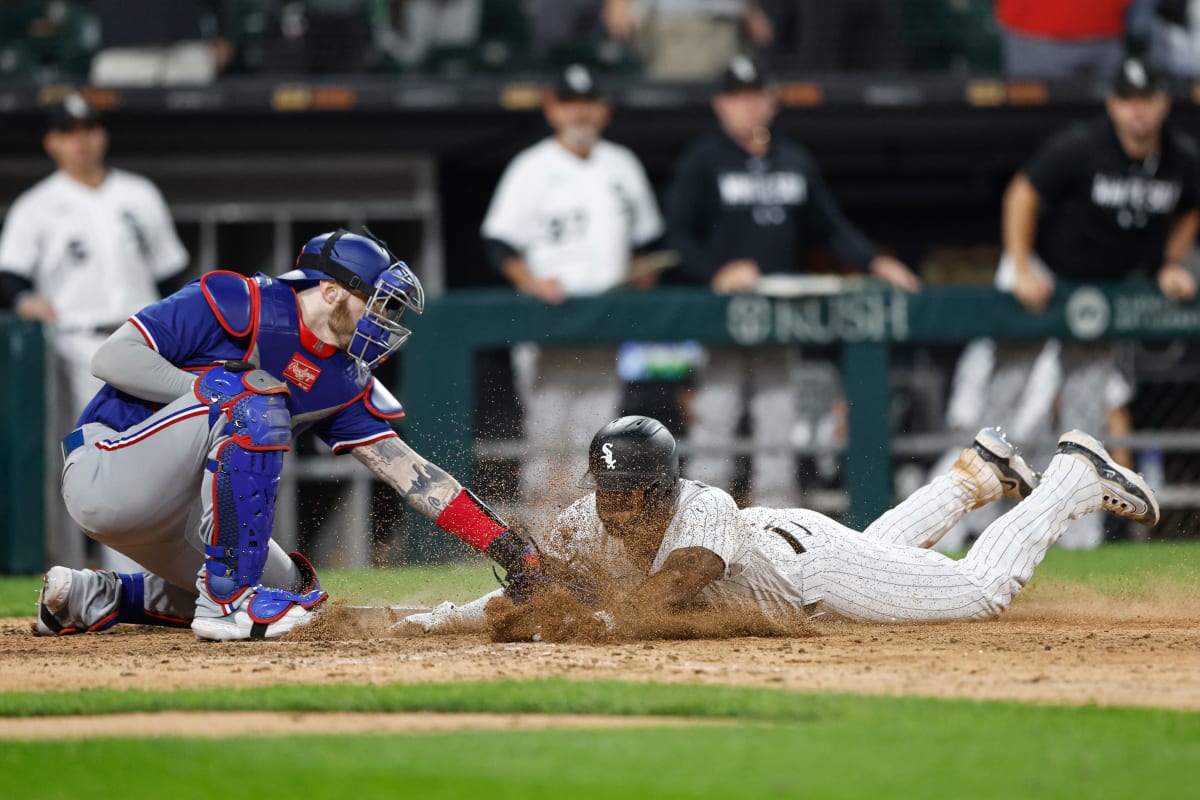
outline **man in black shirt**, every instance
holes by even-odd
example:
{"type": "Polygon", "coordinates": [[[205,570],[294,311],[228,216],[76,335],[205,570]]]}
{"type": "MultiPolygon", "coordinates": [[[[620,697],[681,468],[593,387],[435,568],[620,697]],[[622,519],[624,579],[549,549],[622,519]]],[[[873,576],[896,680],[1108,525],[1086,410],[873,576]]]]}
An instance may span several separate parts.
{"type": "MultiPolygon", "coordinates": [[[[1165,124],[1171,102],[1160,77],[1135,58],[1123,62],[1106,102],[1106,115],[1073,125],[1047,141],[1012,180],[1002,203],[1004,252],[996,277],[996,287],[1008,291],[1031,312],[1040,313],[1055,293],[1057,281],[1113,281],[1139,275],[1155,275],[1160,289],[1171,300],[1188,301],[1196,296],[1197,280],[1182,264],[1194,245],[1200,224],[1200,152],[1191,137],[1165,124]]],[[[1059,426],[1099,430],[1107,424],[1110,436],[1121,436],[1132,428],[1126,405],[1134,392],[1116,366],[1112,343],[1059,343],[993,346],[991,342],[971,344],[963,359],[996,359],[977,419],[1002,420],[1013,437],[1032,442],[1056,429],[1050,418],[1056,396],[1059,401],[1059,426]]],[[[1061,541],[1067,546],[1094,547],[1103,539],[1100,527],[1076,524],[1061,541]]],[[[1114,449],[1114,457],[1130,465],[1131,454],[1114,449]]]]}
{"type": "Polygon", "coordinates": [[[814,248],[829,247],[840,261],[876,275],[907,292],[919,289],[918,278],[901,262],[880,253],[862,233],[846,219],[825,184],[809,151],[794,142],[772,138],[770,126],[778,109],[775,93],[756,64],[744,56],[737,56],[728,67],[712,106],[722,128],[699,141],[684,155],[677,168],[668,203],[668,230],[672,244],[683,255],[683,272],[697,282],[710,283],[716,291],[726,293],[750,290],[762,274],[797,271],[805,255],[814,248]]]}
{"type": "MultiPolygon", "coordinates": [[[[822,179],[812,156],[800,145],[771,136],[770,126],[778,109],[776,96],[757,64],[741,55],[729,64],[712,104],[721,129],[696,143],[680,160],[668,198],[667,224],[669,243],[683,258],[682,273],[695,282],[710,285],[718,294],[753,291],[763,275],[798,271],[810,250],[828,247],[839,261],[873,274],[904,291],[918,291],[921,282],[903,263],[880,252],[842,213],[822,179]]],[[[794,355],[783,348],[765,348],[742,352],[732,349],[714,349],[701,376],[692,405],[689,439],[697,452],[689,459],[689,469],[699,480],[728,489],[734,466],[729,451],[742,410],[742,384],[748,381],[755,448],[752,485],[756,503],[784,507],[796,505],[793,460],[785,445],[803,414],[798,387],[801,377],[794,355]]],[[[818,400],[823,407],[809,410],[829,426],[830,406],[840,394],[836,373],[828,364],[806,366],[804,400],[818,400]]]]}

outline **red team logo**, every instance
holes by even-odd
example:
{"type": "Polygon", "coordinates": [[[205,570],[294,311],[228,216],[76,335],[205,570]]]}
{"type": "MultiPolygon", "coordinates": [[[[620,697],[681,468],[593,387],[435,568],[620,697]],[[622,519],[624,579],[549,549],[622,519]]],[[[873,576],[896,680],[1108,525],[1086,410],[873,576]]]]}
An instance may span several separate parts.
{"type": "Polygon", "coordinates": [[[290,362],[283,372],[283,377],[298,386],[306,392],[310,390],[321,373],[320,369],[297,353],[293,355],[290,362]]]}

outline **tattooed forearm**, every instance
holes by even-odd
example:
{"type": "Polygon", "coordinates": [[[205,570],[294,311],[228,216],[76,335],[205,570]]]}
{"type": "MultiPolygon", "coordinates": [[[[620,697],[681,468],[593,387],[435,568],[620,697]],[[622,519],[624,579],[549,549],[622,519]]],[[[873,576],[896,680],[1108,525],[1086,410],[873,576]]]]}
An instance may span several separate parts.
{"type": "Polygon", "coordinates": [[[353,455],[377,476],[396,490],[410,506],[432,521],[436,521],[441,512],[458,494],[463,489],[456,479],[420,455],[399,438],[389,438],[377,443],[353,449],[353,455]]]}

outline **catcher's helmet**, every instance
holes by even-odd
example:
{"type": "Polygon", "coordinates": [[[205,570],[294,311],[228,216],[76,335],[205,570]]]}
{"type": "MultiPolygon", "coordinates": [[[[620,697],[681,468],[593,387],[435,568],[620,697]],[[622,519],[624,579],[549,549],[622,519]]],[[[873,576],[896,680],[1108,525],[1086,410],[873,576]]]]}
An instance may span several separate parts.
{"type": "Polygon", "coordinates": [[[359,321],[347,352],[363,376],[397,350],[412,333],[398,323],[406,307],[420,314],[424,307],[423,288],[414,273],[388,249],[384,242],[366,231],[366,236],[340,230],[311,238],[303,247],[297,259],[296,268],[278,278],[298,289],[313,285],[320,280],[335,280],[349,289],[367,294],[366,309],[359,321]]]}
{"type": "Polygon", "coordinates": [[[588,471],[580,484],[585,488],[592,488],[604,491],[619,491],[655,489],[664,494],[672,493],[680,475],[679,457],[675,440],[670,431],[660,422],[647,416],[625,416],[608,423],[596,433],[589,448],[588,471]]]}

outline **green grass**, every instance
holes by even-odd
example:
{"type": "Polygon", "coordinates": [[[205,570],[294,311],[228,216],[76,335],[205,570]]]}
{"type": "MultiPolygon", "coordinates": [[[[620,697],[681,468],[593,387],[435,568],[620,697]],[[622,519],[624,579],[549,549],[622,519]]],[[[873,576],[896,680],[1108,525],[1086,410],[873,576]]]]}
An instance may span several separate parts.
{"type": "MultiPolygon", "coordinates": [[[[1034,582],[1082,584],[1115,595],[1146,593],[1159,586],[1200,587],[1200,541],[1134,544],[1113,544],[1091,551],[1051,550],[1035,575],[1034,582]]],[[[459,601],[471,599],[495,588],[497,584],[487,563],[479,559],[455,564],[384,569],[329,569],[321,571],[322,584],[334,598],[361,605],[431,605],[446,599],[459,601]]],[[[40,581],[37,576],[0,576],[0,617],[32,616],[40,581]]]]}
{"type": "MultiPolygon", "coordinates": [[[[374,700],[380,710],[418,709],[518,711],[525,710],[725,716],[739,723],[700,728],[618,730],[288,737],[247,737],[241,739],[6,743],[0,749],[0,773],[5,775],[4,797],[99,797],[98,787],[119,788],[121,797],[160,797],[167,786],[172,800],[212,796],[220,775],[235,775],[237,793],[268,796],[439,797],[879,797],[1183,797],[1193,790],[1195,764],[1200,762],[1200,715],[1141,709],[1030,707],[1004,703],[808,695],[777,691],[695,686],[542,681],[527,683],[392,687],[329,688],[329,708],[357,708],[374,700]]],[[[296,709],[318,706],[322,690],[276,687],[252,692],[177,693],[184,698],[206,695],[228,708],[222,697],[262,695],[296,709]]],[[[146,692],[110,693],[130,699],[146,692]]]]}
{"type": "Polygon", "coordinates": [[[1072,551],[1052,549],[1036,573],[1034,580],[1081,584],[1112,594],[1142,594],[1161,586],[1188,586],[1200,589],[1200,543],[1183,543],[1168,542],[1140,544],[1126,543],[1108,545],[1091,551],[1072,551]]]}
{"type": "Polygon", "coordinates": [[[41,586],[41,576],[2,576],[0,580],[0,617],[34,616],[36,612],[37,594],[41,586]]]}
{"type": "Polygon", "coordinates": [[[445,599],[472,599],[499,587],[488,561],[472,560],[456,564],[379,569],[330,569],[320,571],[322,585],[333,598],[364,605],[403,605],[422,606],[433,605],[445,599]]]}
{"type": "MultiPolygon", "coordinates": [[[[472,599],[496,588],[498,584],[488,564],[480,559],[455,564],[381,569],[322,569],[320,574],[323,587],[336,599],[362,605],[402,605],[423,606],[432,605],[445,599],[472,599]]],[[[34,616],[37,593],[41,586],[40,576],[0,576],[0,617],[34,616]]]]}

